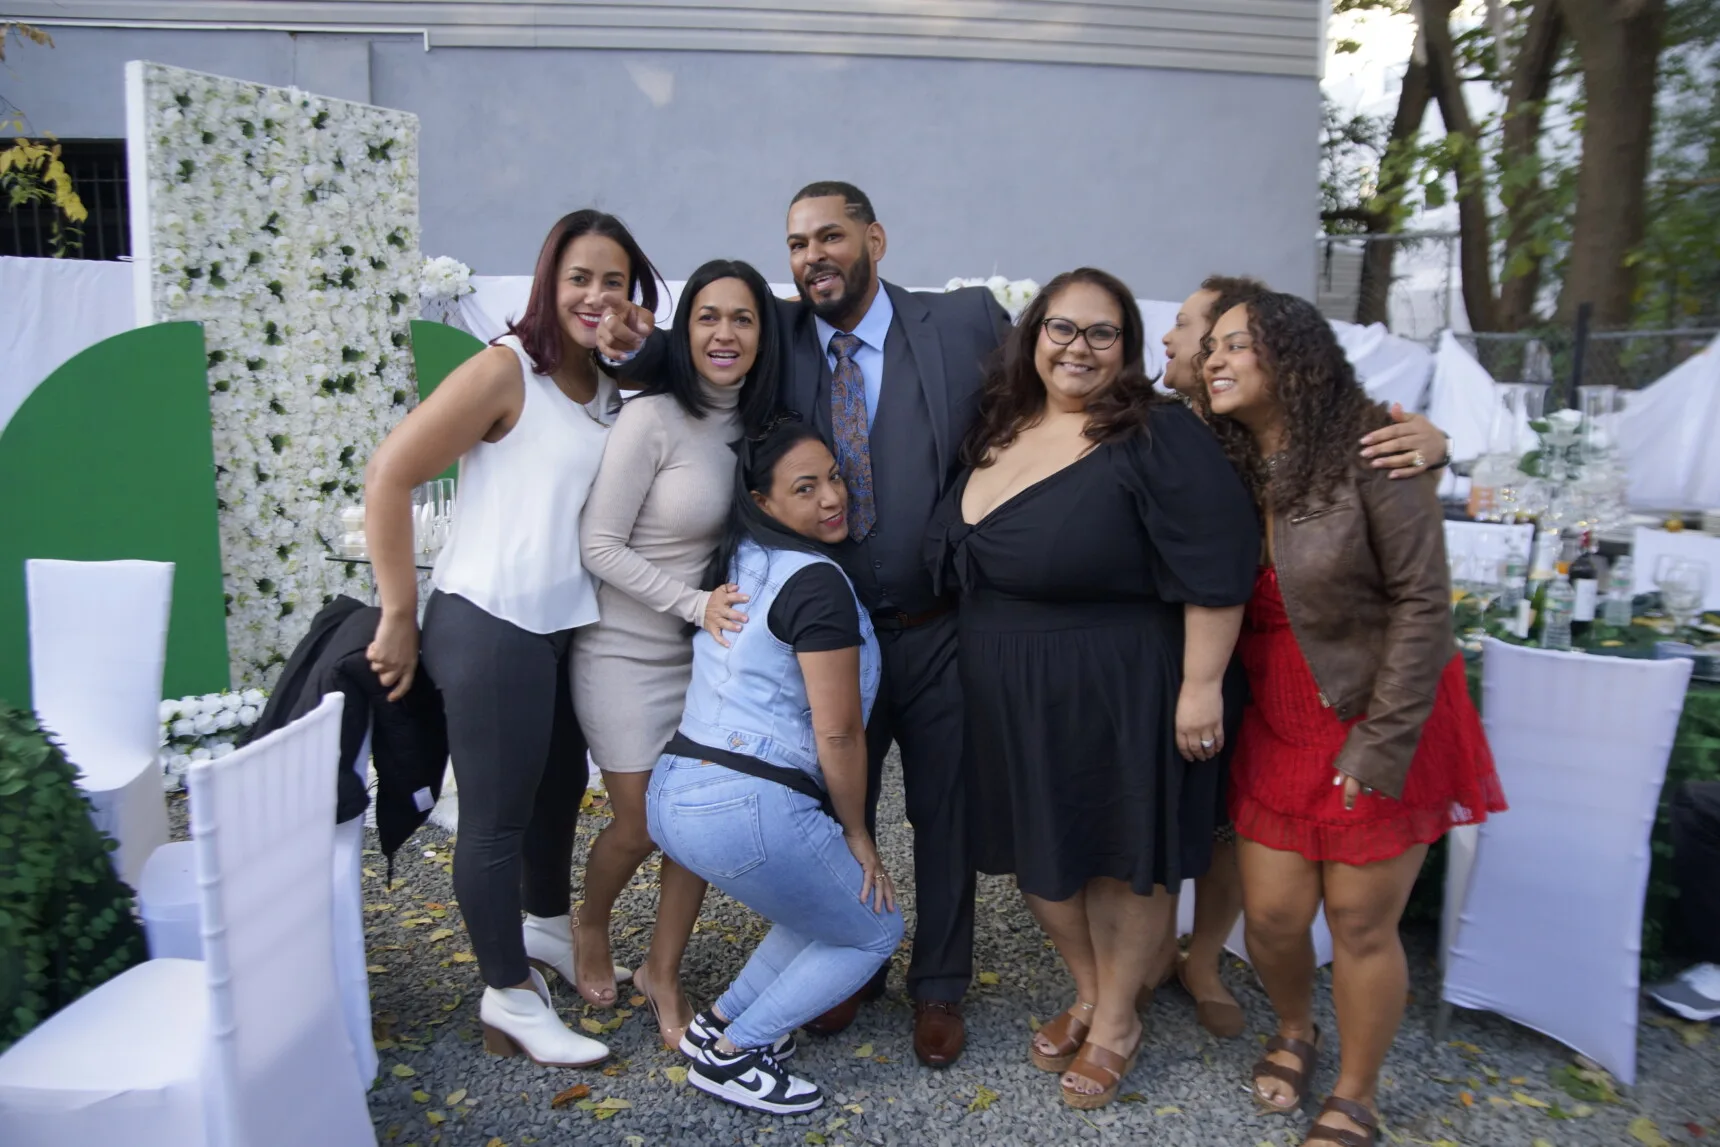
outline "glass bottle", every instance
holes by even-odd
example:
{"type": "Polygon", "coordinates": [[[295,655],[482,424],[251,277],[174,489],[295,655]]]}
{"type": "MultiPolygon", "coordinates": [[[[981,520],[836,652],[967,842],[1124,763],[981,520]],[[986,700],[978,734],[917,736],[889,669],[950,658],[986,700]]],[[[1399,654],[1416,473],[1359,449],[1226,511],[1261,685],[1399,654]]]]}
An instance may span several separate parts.
{"type": "Polygon", "coordinates": [[[1560,572],[1547,586],[1545,592],[1540,645],[1544,648],[1558,650],[1570,650],[1572,646],[1572,617],[1575,605],[1576,593],[1566,575],[1560,572]]]}

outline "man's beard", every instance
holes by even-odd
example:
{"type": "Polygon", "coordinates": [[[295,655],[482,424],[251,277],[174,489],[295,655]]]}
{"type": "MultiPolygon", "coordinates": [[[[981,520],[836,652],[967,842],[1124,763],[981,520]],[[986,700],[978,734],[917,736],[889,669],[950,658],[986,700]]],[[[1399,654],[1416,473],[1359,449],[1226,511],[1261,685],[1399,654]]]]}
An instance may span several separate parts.
{"type": "Polygon", "coordinates": [[[860,256],[845,274],[834,263],[824,262],[814,264],[805,270],[800,288],[804,297],[810,302],[816,315],[832,325],[840,327],[848,325],[844,320],[857,320],[862,316],[853,312],[860,306],[873,275],[873,263],[868,250],[863,250],[860,256]],[[840,296],[825,302],[816,301],[806,284],[826,270],[837,272],[843,283],[843,290],[840,296]]]}

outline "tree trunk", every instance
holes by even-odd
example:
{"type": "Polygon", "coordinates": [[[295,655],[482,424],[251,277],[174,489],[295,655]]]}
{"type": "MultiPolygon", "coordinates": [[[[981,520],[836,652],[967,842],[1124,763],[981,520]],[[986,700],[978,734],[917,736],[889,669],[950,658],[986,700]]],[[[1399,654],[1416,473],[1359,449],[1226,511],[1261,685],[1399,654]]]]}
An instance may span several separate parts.
{"type": "MultiPolygon", "coordinates": [[[[1374,200],[1369,232],[1375,234],[1396,232],[1402,221],[1401,203],[1412,173],[1408,162],[1393,163],[1394,157],[1415,147],[1431,96],[1427,66],[1420,52],[1413,52],[1401,85],[1399,101],[1381,167],[1381,178],[1374,200]]],[[[1376,322],[1389,323],[1389,294],[1396,251],[1396,241],[1375,239],[1366,245],[1362,264],[1356,322],[1365,325],[1376,322]]]]}
{"type": "Polygon", "coordinates": [[[1479,134],[1469,112],[1462,89],[1450,25],[1455,0],[1421,0],[1430,87],[1448,133],[1460,136],[1467,143],[1455,169],[1460,232],[1459,255],[1463,298],[1472,330],[1495,331],[1499,325],[1493,289],[1491,238],[1488,195],[1479,134]]]}
{"type": "Polygon", "coordinates": [[[1565,32],[1559,0],[1537,0],[1527,18],[1524,35],[1512,65],[1501,143],[1501,167],[1524,165],[1529,174],[1524,185],[1500,192],[1508,221],[1504,252],[1506,269],[1502,276],[1497,316],[1502,330],[1515,331],[1531,324],[1542,280],[1544,255],[1531,250],[1535,225],[1547,210],[1539,172],[1538,142],[1541,134],[1543,109],[1565,32]],[[1528,262],[1518,273],[1512,273],[1512,263],[1528,262]]]}
{"type": "Polygon", "coordinates": [[[1645,236],[1646,186],[1652,140],[1655,87],[1665,14],[1665,0],[1559,0],[1583,69],[1586,108],[1569,265],[1558,307],[1560,321],[1572,321],[1581,302],[1594,303],[1594,324],[1600,328],[1624,326],[1631,319],[1636,281],[1635,269],[1628,261],[1645,236]]]}

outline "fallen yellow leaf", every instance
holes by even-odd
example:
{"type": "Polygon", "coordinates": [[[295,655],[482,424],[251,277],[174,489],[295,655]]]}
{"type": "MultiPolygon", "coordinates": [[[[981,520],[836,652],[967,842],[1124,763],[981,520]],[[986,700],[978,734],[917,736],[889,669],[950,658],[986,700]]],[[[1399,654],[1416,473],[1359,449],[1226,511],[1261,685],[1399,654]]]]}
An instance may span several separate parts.
{"type": "Polygon", "coordinates": [[[967,1111],[972,1112],[987,1110],[999,1097],[999,1093],[983,1085],[978,1085],[973,1099],[968,1106],[967,1111]]]}
{"type": "Polygon", "coordinates": [[[403,1079],[411,1077],[416,1074],[415,1070],[406,1064],[395,1064],[390,1072],[397,1078],[403,1079]]]}
{"type": "Polygon", "coordinates": [[[1543,1109],[1549,1107],[1548,1103],[1518,1090],[1512,1093],[1512,1099],[1521,1105],[1543,1109]]]}
{"type": "Polygon", "coordinates": [[[605,1025],[601,1022],[588,1017],[582,1017],[579,1021],[579,1026],[585,1031],[591,1034],[598,1035],[603,1034],[605,1030],[605,1025]]]}
{"type": "Polygon", "coordinates": [[[665,1075],[673,1084],[680,1085],[685,1083],[687,1078],[687,1069],[683,1066],[673,1066],[665,1069],[665,1075]]]}
{"type": "Polygon", "coordinates": [[[1154,1116],[1165,1116],[1178,1114],[1182,1113],[1181,1108],[1175,1105],[1165,1105],[1154,1109],[1154,1116]]]}
{"type": "Polygon", "coordinates": [[[466,963],[475,962],[477,958],[474,954],[469,951],[455,952],[451,957],[452,963],[466,963]]]}
{"type": "Polygon", "coordinates": [[[451,928],[439,928],[434,931],[427,938],[432,942],[446,939],[451,937],[455,934],[451,928]]]}
{"type": "Polygon", "coordinates": [[[1655,1122],[1646,1116],[1640,1116],[1630,1122],[1627,1129],[1633,1138],[1647,1147],[1671,1147],[1670,1143],[1661,1135],[1655,1122]]]}
{"type": "Polygon", "coordinates": [[[430,1099],[430,1095],[422,1090],[415,1090],[411,1092],[411,1097],[415,1102],[422,1103],[428,1103],[430,1099]]]}
{"type": "Polygon", "coordinates": [[[990,986],[1000,984],[1000,975],[995,972],[980,972],[977,976],[977,980],[980,984],[990,986]]]}
{"type": "Polygon", "coordinates": [[[844,1109],[855,1115],[863,1114],[864,1110],[863,1106],[857,1103],[846,1104],[844,1109]]]}
{"type": "Polygon", "coordinates": [[[446,1106],[452,1107],[457,1105],[468,1095],[468,1089],[464,1088],[459,1088],[447,1096],[444,1101],[446,1106]]]}
{"type": "Polygon", "coordinates": [[[635,994],[629,1000],[630,1004],[634,1007],[644,1006],[647,1002],[646,996],[635,994]]]}
{"type": "Polygon", "coordinates": [[[1464,1107],[1472,1107],[1475,1100],[1473,1094],[1467,1090],[1460,1092],[1459,1100],[1464,1107]]]}
{"type": "Polygon", "coordinates": [[[426,1114],[427,1121],[433,1126],[438,1126],[446,1121],[446,1115],[439,1111],[432,1111],[426,1114]]]}
{"type": "Polygon", "coordinates": [[[874,1046],[870,1043],[866,1043],[859,1046],[853,1053],[854,1057],[859,1058],[866,1058],[874,1055],[874,1046]]]}
{"type": "Polygon", "coordinates": [[[493,1137],[485,1143],[485,1147],[507,1147],[506,1143],[499,1137],[493,1137]]]}

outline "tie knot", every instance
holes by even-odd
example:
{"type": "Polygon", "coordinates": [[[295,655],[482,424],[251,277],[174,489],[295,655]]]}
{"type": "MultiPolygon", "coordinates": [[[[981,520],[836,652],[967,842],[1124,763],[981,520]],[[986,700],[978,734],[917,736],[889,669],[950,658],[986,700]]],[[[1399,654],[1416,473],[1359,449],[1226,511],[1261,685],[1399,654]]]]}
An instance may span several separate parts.
{"type": "Polygon", "coordinates": [[[830,338],[830,347],[839,359],[852,359],[855,352],[859,349],[863,342],[858,336],[851,333],[837,332],[830,338]]]}

